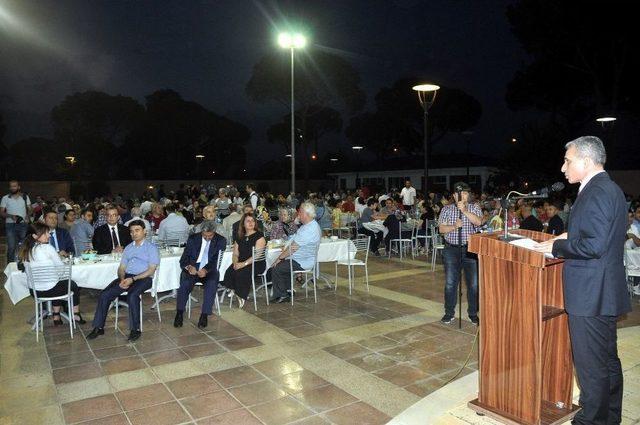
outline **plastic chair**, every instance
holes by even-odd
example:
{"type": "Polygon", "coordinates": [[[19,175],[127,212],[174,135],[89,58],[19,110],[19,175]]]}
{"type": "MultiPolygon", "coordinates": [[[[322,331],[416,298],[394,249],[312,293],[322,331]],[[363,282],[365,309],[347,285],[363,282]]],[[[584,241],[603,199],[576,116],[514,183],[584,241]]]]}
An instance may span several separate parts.
{"type": "MultiPolygon", "coordinates": [[[[220,299],[218,293],[222,292],[222,297],[226,288],[222,287],[219,282],[218,284],[214,303],[219,317],[221,317],[220,303],[220,299]]],[[[188,318],[191,318],[192,299],[194,302],[198,302],[198,300],[190,294],[187,302],[188,318]]],[[[218,253],[216,268],[218,272],[218,277],[220,274],[220,269],[223,257],[225,251],[221,250],[218,253]]],[[[202,282],[196,282],[194,286],[203,286],[202,282]]]]}
{"type": "Polygon", "coordinates": [[[432,246],[431,272],[435,271],[435,268],[437,256],[437,252],[444,250],[445,246],[442,240],[442,236],[438,232],[437,228],[434,224],[431,228],[432,246]]]}
{"type": "Polygon", "coordinates": [[[289,247],[290,280],[291,300],[291,304],[293,307],[294,297],[294,288],[295,276],[300,275],[304,275],[305,285],[304,283],[306,297],[308,297],[308,283],[310,279],[313,283],[314,301],[317,304],[317,274],[318,266],[317,259],[319,247],[319,243],[315,250],[314,260],[312,268],[308,269],[300,270],[293,270],[293,262],[291,259],[293,254],[291,244],[289,247]],[[311,279],[307,278],[310,273],[311,275],[311,279]]]}
{"type": "Polygon", "coordinates": [[[71,278],[72,258],[68,263],[62,266],[50,265],[33,265],[29,262],[24,262],[28,286],[34,296],[35,314],[36,341],[39,342],[39,331],[41,327],[44,333],[43,317],[44,313],[42,305],[45,301],[48,305],[48,311],[52,311],[52,301],[67,301],[67,310],[72,316],[70,317],[61,312],[61,317],[64,317],[69,323],[70,336],[73,338],[73,330],[75,327],[75,322],[73,319],[73,291],[71,291],[71,278]],[[53,279],[57,282],[63,280],[67,280],[67,293],[59,296],[49,297],[39,297],[35,289],[39,282],[48,283],[53,279]]]}
{"type": "Polygon", "coordinates": [[[352,290],[352,275],[355,283],[355,267],[357,266],[364,267],[365,273],[365,279],[367,291],[369,291],[368,269],[367,265],[369,252],[370,238],[369,236],[363,235],[366,237],[360,237],[352,241],[353,244],[350,243],[348,247],[348,253],[347,260],[341,260],[336,262],[335,271],[335,286],[334,291],[337,291],[338,281],[338,265],[347,266],[348,274],[349,293],[351,296],[352,290]],[[358,259],[357,256],[360,253],[364,253],[364,259],[358,259]]]}
{"type": "MultiPolygon", "coordinates": [[[[155,304],[158,306],[156,310],[159,322],[161,322],[161,316],[160,312],[158,299],[157,294],[157,284],[159,273],[160,268],[160,264],[158,264],[154,273],[152,280],[152,287],[144,293],[150,293],[155,300],[155,304]]],[[[127,302],[120,300],[118,296],[113,302],[112,305],[115,309],[115,330],[118,326],[119,310],[119,306],[121,305],[128,308],[129,306],[127,302]]],[[[142,295],[141,293],[139,302],[140,312],[140,331],[144,330],[143,329],[143,312],[142,295]]],[[[124,296],[128,295],[128,291],[124,291],[120,296],[124,296]]]]}
{"type": "MultiPolygon", "coordinates": [[[[395,243],[398,248],[399,256],[401,261],[403,258],[403,252],[407,246],[412,247],[412,239],[411,237],[407,239],[402,237],[402,222],[398,223],[399,238],[391,239],[389,243],[389,251],[388,256],[391,257],[391,253],[393,250],[393,244],[395,243]]],[[[412,249],[412,256],[414,259],[414,253],[412,249]]]]}

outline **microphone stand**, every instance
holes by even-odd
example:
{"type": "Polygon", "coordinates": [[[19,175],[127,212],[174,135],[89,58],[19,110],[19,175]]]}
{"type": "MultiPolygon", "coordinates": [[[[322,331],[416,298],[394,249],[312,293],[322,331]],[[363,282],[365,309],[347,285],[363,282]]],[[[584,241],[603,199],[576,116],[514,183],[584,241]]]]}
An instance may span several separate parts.
{"type": "MultiPolygon", "coordinates": [[[[458,294],[459,326],[460,330],[462,326],[462,280],[464,259],[463,258],[464,252],[464,248],[462,245],[462,227],[458,228],[459,254],[460,259],[459,264],[460,277],[458,287],[458,294]]],[[[461,210],[458,210],[458,217],[461,221],[463,218],[463,214],[461,210]]],[[[458,190],[458,201],[462,201],[462,192],[458,190]]],[[[466,276],[465,279],[466,282],[466,276]]]]}

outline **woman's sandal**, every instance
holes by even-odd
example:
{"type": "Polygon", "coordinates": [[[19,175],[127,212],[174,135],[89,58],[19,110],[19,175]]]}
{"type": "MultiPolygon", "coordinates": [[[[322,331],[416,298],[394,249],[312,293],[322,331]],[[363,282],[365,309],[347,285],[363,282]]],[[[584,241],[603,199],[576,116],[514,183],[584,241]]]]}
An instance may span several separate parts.
{"type": "Polygon", "coordinates": [[[80,313],[78,312],[79,313],[74,313],[74,321],[77,323],[82,325],[86,323],[86,322],[82,317],[80,313]],[[79,317],[78,318],[76,321],[75,316],[79,317]]]}

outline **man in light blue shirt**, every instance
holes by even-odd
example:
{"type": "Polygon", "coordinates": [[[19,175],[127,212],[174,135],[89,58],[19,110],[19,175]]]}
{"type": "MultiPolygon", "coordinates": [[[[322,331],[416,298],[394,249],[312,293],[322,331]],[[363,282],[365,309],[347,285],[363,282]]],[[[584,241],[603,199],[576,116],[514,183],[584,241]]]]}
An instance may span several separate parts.
{"type": "Polygon", "coordinates": [[[290,294],[286,291],[291,288],[290,280],[291,278],[291,269],[295,270],[308,270],[313,268],[321,237],[321,229],[318,223],[315,219],[316,212],[315,207],[312,203],[305,202],[300,206],[298,214],[299,220],[303,224],[294,235],[291,240],[291,249],[285,249],[273,264],[272,269],[273,292],[274,298],[270,301],[278,303],[287,302],[290,298],[290,294]]]}
{"type": "Polygon", "coordinates": [[[143,293],[152,287],[152,279],[160,260],[159,252],[156,245],[145,240],[146,231],[144,223],[139,220],[129,223],[129,229],[133,242],[127,245],[123,252],[118,272],[118,277],[103,290],[99,297],[93,322],[93,331],[87,335],[87,339],[94,339],[99,335],[104,335],[104,326],[109,307],[113,301],[126,291],[129,314],[129,324],[130,332],[129,341],[135,341],[141,336],[140,325],[140,298],[143,293]]]}
{"type": "Polygon", "coordinates": [[[89,209],[84,209],[80,219],[76,221],[69,231],[73,240],[75,248],[75,255],[79,256],[87,250],[92,249],[92,240],[94,229],[92,224],[93,218],[93,210],[89,209]]]}

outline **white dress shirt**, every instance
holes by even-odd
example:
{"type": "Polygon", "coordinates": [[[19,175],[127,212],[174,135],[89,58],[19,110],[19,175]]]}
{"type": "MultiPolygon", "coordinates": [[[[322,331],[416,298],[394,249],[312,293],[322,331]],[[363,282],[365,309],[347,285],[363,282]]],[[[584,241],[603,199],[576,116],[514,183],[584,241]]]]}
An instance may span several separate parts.
{"type": "Polygon", "coordinates": [[[591,179],[598,174],[599,174],[606,171],[604,170],[600,170],[586,177],[581,181],[578,194],[579,193],[580,193],[582,189],[586,186],[591,179]]]}

